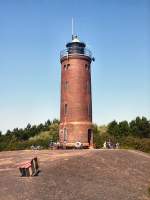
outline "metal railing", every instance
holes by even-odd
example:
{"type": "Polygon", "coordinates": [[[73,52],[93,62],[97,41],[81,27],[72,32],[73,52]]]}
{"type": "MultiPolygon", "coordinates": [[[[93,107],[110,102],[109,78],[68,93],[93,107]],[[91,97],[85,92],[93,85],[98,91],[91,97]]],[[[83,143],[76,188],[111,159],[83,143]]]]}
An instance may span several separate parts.
{"type": "Polygon", "coordinates": [[[73,55],[83,55],[88,57],[92,59],[92,53],[89,49],[85,48],[75,47],[70,47],[70,48],[62,50],[60,53],[60,59],[61,59],[66,56],[73,55]]]}

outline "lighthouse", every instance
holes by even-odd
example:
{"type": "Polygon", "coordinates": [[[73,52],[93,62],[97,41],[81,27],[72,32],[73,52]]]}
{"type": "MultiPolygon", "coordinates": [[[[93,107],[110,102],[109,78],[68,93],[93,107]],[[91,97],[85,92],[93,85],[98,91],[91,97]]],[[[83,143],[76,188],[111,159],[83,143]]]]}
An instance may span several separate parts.
{"type": "Polygon", "coordinates": [[[64,145],[69,148],[73,147],[77,144],[82,144],[83,147],[86,148],[93,146],[92,122],[92,102],[91,79],[91,64],[93,60],[92,54],[90,50],[86,48],[86,44],[83,42],[81,42],[77,36],[73,35],[72,37],[72,41],[66,44],[66,49],[60,52],[61,74],[61,89],[60,112],[60,118],[59,137],[59,141],[62,146],[64,145]]]}

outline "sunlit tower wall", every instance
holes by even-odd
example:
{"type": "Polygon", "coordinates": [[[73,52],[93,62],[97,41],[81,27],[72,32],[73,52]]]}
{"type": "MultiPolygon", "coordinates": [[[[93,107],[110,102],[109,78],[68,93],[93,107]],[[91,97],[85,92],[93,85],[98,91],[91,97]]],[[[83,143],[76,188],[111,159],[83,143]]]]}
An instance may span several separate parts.
{"type": "Polygon", "coordinates": [[[81,142],[85,148],[87,148],[93,145],[92,122],[92,104],[91,81],[91,63],[93,60],[91,51],[86,48],[86,43],[80,42],[77,36],[73,36],[72,41],[66,44],[66,50],[61,51],[60,55],[61,71],[61,95],[60,116],[59,139],[60,144],[69,147],[73,147],[76,142],[81,142]]]}

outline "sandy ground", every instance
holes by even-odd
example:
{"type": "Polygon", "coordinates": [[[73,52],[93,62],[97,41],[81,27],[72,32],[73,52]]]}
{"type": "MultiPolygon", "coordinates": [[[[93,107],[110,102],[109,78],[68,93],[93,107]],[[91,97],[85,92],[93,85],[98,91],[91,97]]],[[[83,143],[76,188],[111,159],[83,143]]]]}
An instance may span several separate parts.
{"type": "Polygon", "coordinates": [[[65,150],[49,150],[35,151],[28,150],[24,151],[0,152],[0,200],[107,200],[148,200],[148,188],[150,185],[150,156],[144,153],[135,151],[119,150],[65,150]],[[19,171],[16,166],[19,163],[27,160],[35,156],[38,156],[41,171],[37,177],[20,177],[19,171]]]}

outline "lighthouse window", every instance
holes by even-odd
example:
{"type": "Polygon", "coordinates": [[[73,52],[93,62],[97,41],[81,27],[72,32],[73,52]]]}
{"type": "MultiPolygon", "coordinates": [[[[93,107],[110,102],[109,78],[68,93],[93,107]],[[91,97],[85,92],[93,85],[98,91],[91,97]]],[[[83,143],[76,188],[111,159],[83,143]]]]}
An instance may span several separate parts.
{"type": "Polygon", "coordinates": [[[89,65],[87,64],[85,64],[85,68],[88,72],[89,69],[89,65]]]}
{"type": "Polygon", "coordinates": [[[90,118],[91,107],[90,102],[88,105],[87,111],[88,109],[88,115],[90,118]]]}
{"type": "Polygon", "coordinates": [[[68,129],[64,128],[64,141],[67,141],[67,130],[68,129]]]}
{"type": "Polygon", "coordinates": [[[89,81],[87,81],[87,93],[89,93],[90,95],[91,90],[91,86],[89,81]]]}
{"type": "Polygon", "coordinates": [[[67,64],[64,65],[64,70],[66,71],[70,66],[70,64],[65,65],[67,64]]]}
{"type": "Polygon", "coordinates": [[[64,66],[64,70],[67,70],[67,66],[65,64],[64,66]]]}
{"type": "Polygon", "coordinates": [[[68,87],[68,81],[65,81],[64,85],[65,91],[68,87]]]}
{"type": "Polygon", "coordinates": [[[68,110],[67,105],[68,104],[65,104],[64,109],[64,113],[66,116],[67,113],[67,108],[68,110]]]}

